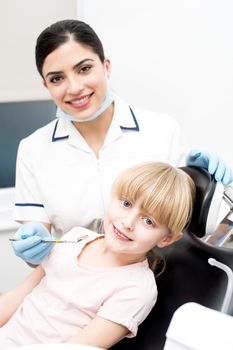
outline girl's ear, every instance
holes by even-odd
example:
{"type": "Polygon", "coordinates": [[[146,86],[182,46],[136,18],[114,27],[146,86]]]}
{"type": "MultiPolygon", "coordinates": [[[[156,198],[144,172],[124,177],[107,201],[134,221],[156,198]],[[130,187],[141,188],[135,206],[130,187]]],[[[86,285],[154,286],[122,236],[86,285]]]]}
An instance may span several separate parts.
{"type": "Polygon", "coordinates": [[[43,83],[44,87],[48,88],[47,87],[47,84],[45,80],[43,80],[42,85],[43,83]]]}
{"type": "Polygon", "coordinates": [[[179,240],[183,237],[183,233],[181,232],[172,232],[168,234],[162,239],[161,240],[157,245],[160,249],[161,248],[165,247],[179,240]]]}

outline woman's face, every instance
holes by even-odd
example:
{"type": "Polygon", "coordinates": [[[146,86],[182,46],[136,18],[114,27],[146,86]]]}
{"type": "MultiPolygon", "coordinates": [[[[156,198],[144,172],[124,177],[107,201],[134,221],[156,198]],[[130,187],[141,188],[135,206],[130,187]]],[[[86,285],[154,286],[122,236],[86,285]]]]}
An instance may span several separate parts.
{"type": "Polygon", "coordinates": [[[100,106],[106,96],[108,85],[108,81],[110,74],[110,61],[105,59],[104,63],[101,62],[98,55],[91,50],[88,46],[84,46],[73,40],[70,40],[60,46],[46,57],[42,71],[44,79],[44,84],[47,88],[56,105],[69,115],[76,116],[84,120],[93,115],[100,106]]]}

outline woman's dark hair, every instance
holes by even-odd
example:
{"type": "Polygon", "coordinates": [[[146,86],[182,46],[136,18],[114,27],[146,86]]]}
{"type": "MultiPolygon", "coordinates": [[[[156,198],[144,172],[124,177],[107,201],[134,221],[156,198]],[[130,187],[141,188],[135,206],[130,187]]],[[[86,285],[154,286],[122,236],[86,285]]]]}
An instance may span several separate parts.
{"type": "Polygon", "coordinates": [[[55,23],[43,30],[37,39],[35,51],[36,61],[36,65],[39,72],[43,78],[42,70],[44,62],[47,56],[61,45],[70,40],[71,36],[73,40],[90,48],[98,55],[102,63],[104,62],[104,52],[102,44],[99,38],[93,29],[89,25],[84,22],[77,20],[63,20],[55,23]]]}

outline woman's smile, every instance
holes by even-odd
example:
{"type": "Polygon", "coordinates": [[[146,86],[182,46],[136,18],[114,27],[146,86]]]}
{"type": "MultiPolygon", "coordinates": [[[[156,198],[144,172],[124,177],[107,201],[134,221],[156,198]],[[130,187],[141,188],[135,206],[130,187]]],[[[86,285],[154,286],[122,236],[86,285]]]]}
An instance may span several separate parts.
{"type": "Polygon", "coordinates": [[[95,93],[90,93],[92,94],[82,95],[81,97],[77,97],[67,101],[65,102],[69,104],[74,108],[77,109],[82,109],[88,107],[91,102],[91,99],[94,94],[95,93]]]}

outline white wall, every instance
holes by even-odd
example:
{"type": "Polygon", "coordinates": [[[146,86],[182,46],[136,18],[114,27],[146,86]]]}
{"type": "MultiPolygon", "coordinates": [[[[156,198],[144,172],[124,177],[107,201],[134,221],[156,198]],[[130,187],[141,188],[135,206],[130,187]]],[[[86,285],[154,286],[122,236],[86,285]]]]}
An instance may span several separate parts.
{"type": "Polygon", "coordinates": [[[232,151],[233,139],[233,0],[118,0],[78,1],[78,17],[86,21],[95,29],[102,40],[112,63],[112,87],[125,99],[142,107],[172,115],[178,120],[187,136],[190,146],[212,150],[222,155],[233,168],[233,156],[232,151]]]}
{"type": "Polygon", "coordinates": [[[62,19],[75,17],[77,12],[76,5],[76,0],[19,0],[1,0],[0,5],[0,73],[0,102],[41,99],[48,99],[49,95],[46,90],[42,85],[42,82],[36,69],[34,55],[36,40],[39,34],[45,27],[58,20],[62,19]]]}
{"type": "Polygon", "coordinates": [[[28,275],[31,269],[24,261],[19,258],[15,256],[13,250],[9,241],[9,238],[13,236],[16,230],[19,226],[12,218],[12,211],[14,200],[14,188],[6,188],[0,190],[0,262],[0,294],[12,288],[21,281],[22,281],[25,276],[28,275]]]}
{"type": "Polygon", "coordinates": [[[25,262],[14,254],[13,250],[9,241],[9,238],[13,236],[14,232],[10,231],[5,231],[0,233],[0,255],[1,259],[0,270],[0,294],[5,292],[14,287],[24,279],[32,270],[25,262]]]}

